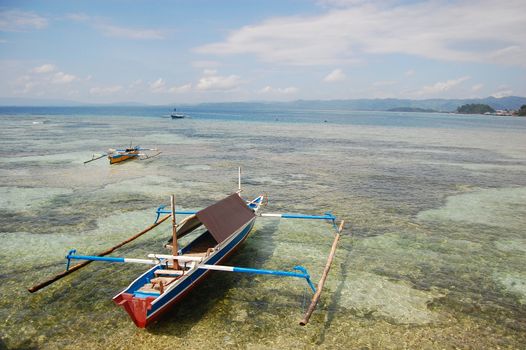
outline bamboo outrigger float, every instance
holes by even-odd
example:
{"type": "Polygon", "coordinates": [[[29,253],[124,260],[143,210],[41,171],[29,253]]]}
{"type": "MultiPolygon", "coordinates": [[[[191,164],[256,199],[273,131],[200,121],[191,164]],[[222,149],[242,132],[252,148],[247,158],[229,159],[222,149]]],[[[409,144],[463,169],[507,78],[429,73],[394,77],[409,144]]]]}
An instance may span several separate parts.
{"type": "Polygon", "coordinates": [[[76,250],[71,250],[66,257],[67,261],[66,271],[36,286],[29,288],[29,292],[34,292],[46,286],[93,261],[99,261],[119,263],[136,263],[154,266],[138,277],[127,287],[112,299],[116,304],[123,307],[137,326],[143,328],[149,325],[184,297],[212,271],[219,271],[292,277],[304,279],[314,294],[310,307],[300,324],[306,325],[318,301],[333,258],[343,225],[343,220],[338,229],[336,225],[336,217],[329,213],[323,215],[281,214],[259,213],[266,196],[261,195],[250,201],[246,201],[241,198],[239,191],[201,210],[179,212],[175,210],[175,198],[171,196],[171,210],[166,210],[163,205],[157,209],[157,218],[154,224],[145,230],[107,251],[97,255],[76,255],[76,250]],[[222,265],[234,251],[236,251],[251,231],[257,217],[265,217],[301,219],[328,220],[337,231],[328,261],[318,286],[314,285],[306,269],[300,266],[295,266],[292,271],[266,270],[222,265]],[[152,229],[172,217],[172,236],[165,246],[170,250],[170,254],[149,254],[147,259],[116,257],[105,257],[109,253],[152,229]],[[178,240],[201,227],[202,231],[184,247],[178,248],[178,240]],[[175,222],[176,214],[191,214],[178,224],[175,222]],[[84,260],[83,263],[70,267],[71,260],[84,260]],[[168,214],[161,218],[161,214],[168,214]]]}
{"type": "Polygon", "coordinates": [[[161,154],[161,152],[151,155],[142,151],[159,151],[156,149],[143,148],[139,146],[131,147],[123,149],[109,149],[107,153],[99,155],[93,155],[91,159],[84,162],[84,164],[100,159],[107,156],[110,164],[114,164],[122,162],[127,160],[134,159],[138,159],[143,160],[152,158],[157,156],[161,154]]]}

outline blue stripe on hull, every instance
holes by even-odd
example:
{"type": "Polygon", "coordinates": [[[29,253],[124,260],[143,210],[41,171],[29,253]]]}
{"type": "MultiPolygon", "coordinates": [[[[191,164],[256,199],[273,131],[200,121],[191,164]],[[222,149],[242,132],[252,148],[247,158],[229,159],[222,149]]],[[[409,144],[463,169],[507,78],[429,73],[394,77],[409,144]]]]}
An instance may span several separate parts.
{"type": "MultiPolygon", "coordinates": [[[[166,311],[173,304],[179,300],[197,284],[209,272],[208,270],[196,269],[190,274],[178,285],[174,289],[167,291],[152,303],[151,308],[147,313],[147,323],[159,316],[162,312],[166,311]]],[[[246,226],[235,238],[220,250],[215,253],[206,263],[209,264],[218,264],[231,253],[236,249],[238,245],[244,241],[252,229],[255,223],[255,217],[251,223],[246,226]]],[[[144,274],[124,292],[129,293],[144,284],[148,278],[154,277],[154,271],[160,267],[156,266],[144,274]]]]}

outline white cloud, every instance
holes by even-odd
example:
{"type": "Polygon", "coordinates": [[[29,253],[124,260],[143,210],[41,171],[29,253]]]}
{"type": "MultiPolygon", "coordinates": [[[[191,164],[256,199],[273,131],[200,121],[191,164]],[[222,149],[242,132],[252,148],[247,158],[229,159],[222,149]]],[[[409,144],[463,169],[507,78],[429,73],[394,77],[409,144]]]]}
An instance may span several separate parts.
{"type": "MultiPolygon", "coordinates": [[[[168,87],[164,79],[160,78],[148,84],[150,89],[154,93],[162,93],[164,94],[169,93],[174,94],[183,93],[191,91],[192,85],[190,84],[184,84],[186,85],[168,87]]],[[[143,84],[140,80],[133,83],[130,88],[143,84]]]]}
{"type": "Polygon", "coordinates": [[[79,90],[68,90],[66,94],[69,96],[79,96],[80,94],[79,90]]]}
{"type": "Polygon", "coordinates": [[[211,60],[199,60],[201,61],[196,61],[192,62],[192,66],[196,68],[206,69],[210,69],[219,67],[221,65],[220,62],[215,61],[211,60]]]}
{"type": "Polygon", "coordinates": [[[92,18],[92,17],[83,13],[71,13],[64,16],[68,19],[78,22],[89,22],[92,18]]]}
{"type": "Polygon", "coordinates": [[[31,92],[32,90],[40,85],[37,81],[31,80],[31,78],[27,76],[24,76],[17,79],[16,84],[17,87],[14,92],[17,94],[26,94],[31,92]]]}
{"type": "Polygon", "coordinates": [[[243,83],[240,77],[236,75],[222,76],[218,75],[215,70],[205,70],[202,77],[199,80],[197,84],[197,90],[232,90],[238,87],[243,83]]]}
{"type": "Polygon", "coordinates": [[[184,84],[186,85],[178,86],[174,86],[168,89],[167,92],[172,93],[178,94],[179,93],[185,93],[191,91],[192,87],[192,85],[190,84],[184,84]]]}
{"type": "Polygon", "coordinates": [[[33,79],[33,77],[29,75],[22,75],[15,79],[14,86],[15,87],[14,92],[16,94],[26,94],[30,92],[36,87],[39,85],[37,81],[33,79]]]}
{"type": "Polygon", "coordinates": [[[502,62],[506,62],[510,64],[521,66],[525,66],[526,58],[526,51],[524,47],[524,43],[523,42],[522,47],[518,45],[507,46],[507,47],[492,52],[490,56],[492,61],[497,62],[495,63],[502,62]]]}
{"type": "Polygon", "coordinates": [[[157,40],[164,39],[165,34],[162,30],[156,29],[140,28],[124,27],[108,23],[108,21],[99,17],[94,17],[81,13],[71,13],[66,16],[66,18],[73,21],[87,24],[101,32],[104,35],[109,37],[122,38],[136,40],[157,40]]]}
{"type": "Polygon", "coordinates": [[[432,85],[426,86],[425,86],[415,94],[419,95],[431,95],[437,94],[448,91],[449,90],[465,81],[470,79],[470,77],[465,76],[457,79],[448,80],[443,82],[438,82],[432,85]]]}
{"type": "Polygon", "coordinates": [[[496,98],[500,98],[508,96],[511,96],[513,93],[513,91],[509,89],[505,90],[502,90],[495,92],[490,96],[492,96],[496,98]]]}
{"type": "Polygon", "coordinates": [[[471,91],[477,91],[481,90],[484,86],[484,84],[476,84],[474,85],[473,85],[471,89],[473,90],[471,91]]]}
{"type": "Polygon", "coordinates": [[[32,12],[28,12],[17,10],[0,10],[0,31],[17,32],[27,31],[36,29],[36,30],[45,28],[48,24],[48,20],[32,12]]]}
{"type": "Polygon", "coordinates": [[[324,78],[324,81],[327,82],[335,82],[342,81],[346,79],[346,76],[344,72],[340,69],[335,69],[324,78]]]}
{"type": "Polygon", "coordinates": [[[95,26],[105,35],[111,37],[130,39],[139,40],[157,40],[164,39],[164,34],[160,30],[152,29],[143,29],[124,27],[106,24],[99,24],[95,26]]]}
{"type": "Polygon", "coordinates": [[[361,5],[367,2],[369,0],[317,0],[319,1],[315,1],[320,5],[326,7],[333,7],[342,8],[354,6],[359,5],[361,5]]]}
{"type": "Polygon", "coordinates": [[[259,93],[264,94],[282,94],[286,95],[298,93],[298,89],[295,87],[278,88],[274,88],[270,86],[266,86],[260,90],[259,89],[259,93]]]}
{"type": "Polygon", "coordinates": [[[398,82],[396,81],[389,80],[386,80],[382,81],[377,81],[372,83],[372,86],[378,87],[389,86],[395,85],[398,82]]]}
{"type": "Polygon", "coordinates": [[[113,85],[115,86],[99,87],[94,87],[89,90],[90,95],[101,95],[99,96],[110,95],[116,93],[122,90],[122,86],[120,85],[113,85]]]}
{"type": "Polygon", "coordinates": [[[12,84],[14,93],[19,94],[27,94],[32,93],[41,96],[56,93],[66,94],[70,93],[72,88],[70,83],[81,80],[74,75],[58,71],[58,67],[52,64],[44,64],[28,70],[26,74],[18,76],[18,78],[14,79],[12,84]],[[67,90],[60,86],[64,86],[68,85],[67,90]]]}
{"type": "Polygon", "coordinates": [[[415,71],[411,69],[409,70],[407,70],[404,74],[409,77],[414,75],[415,73],[415,71]]]}
{"type": "Polygon", "coordinates": [[[523,31],[526,26],[526,0],[510,0],[504,5],[500,2],[491,0],[442,2],[429,0],[422,2],[394,3],[387,7],[382,3],[367,3],[343,9],[337,8],[320,15],[279,17],[270,19],[254,25],[245,26],[231,32],[224,41],[210,44],[197,48],[197,52],[220,55],[231,54],[255,54],[261,61],[295,65],[318,65],[351,63],[362,59],[363,54],[389,54],[398,53],[448,61],[485,62],[526,66],[526,36],[523,31]]]}
{"type": "Polygon", "coordinates": [[[46,64],[39,66],[32,69],[31,71],[34,73],[40,73],[38,74],[44,73],[48,73],[52,72],[56,70],[56,66],[55,66],[52,64],[46,64]]]}
{"type": "Polygon", "coordinates": [[[131,89],[133,89],[137,87],[142,85],[143,83],[144,82],[140,79],[138,79],[134,81],[129,85],[130,90],[131,89]]]}
{"type": "Polygon", "coordinates": [[[164,79],[160,78],[155,81],[150,83],[149,85],[152,92],[157,93],[161,93],[165,91],[165,87],[166,83],[165,83],[164,79]]]}
{"type": "Polygon", "coordinates": [[[203,75],[208,75],[206,76],[215,75],[217,74],[217,70],[213,69],[206,69],[203,71],[203,75]]]}
{"type": "Polygon", "coordinates": [[[57,72],[53,77],[52,76],[51,83],[56,84],[67,84],[77,80],[77,77],[71,74],[67,74],[62,72],[57,72]]]}

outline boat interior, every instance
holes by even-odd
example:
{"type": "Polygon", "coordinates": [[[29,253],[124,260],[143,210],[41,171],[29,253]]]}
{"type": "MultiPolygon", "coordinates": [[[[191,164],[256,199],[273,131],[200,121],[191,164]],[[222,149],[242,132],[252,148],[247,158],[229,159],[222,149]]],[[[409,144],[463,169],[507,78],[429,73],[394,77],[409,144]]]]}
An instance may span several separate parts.
{"type": "Polygon", "coordinates": [[[259,206],[264,197],[260,196],[248,204],[240,198],[238,194],[234,193],[220,201],[184,219],[177,225],[176,234],[178,246],[184,246],[178,250],[179,260],[171,259],[173,237],[164,246],[170,250],[170,255],[149,255],[154,258],[163,259],[163,264],[158,264],[144,274],[127,289],[127,293],[132,293],[137,297],[149,297],[161,295],[164,291],[186,275],[195,271],[194,267],[206,258],[218,251],[218,246],[235,232],[255,218],[254,210],[259,206]],[[188,234],[188,244],[184,245],[185,238],[188,234]]]}
{"type": "MultiPolygon", "coordinates": [[[[145,297],[158,296],[162,294],[166,288],[186,274],[191,270],[200,259],[204,259],[214,252],[217,245],[218,244],[209,231],[205,230],[194,239],[190,241],[187,245],[180,249],[178,255],[197,259],[190,261],[184,261],[178,262],[175,266],[171,260],[167,265],[156,266],[158,267],[151,270],[141,286],[133,292],[136,297],[145,297]]],[[[171,253],[173,240],[171,238],[165,246],[171,253]]],[[[185,233],[185,235],[198,228],[202,225],[191,225],[191,230],[185,233]]]]}

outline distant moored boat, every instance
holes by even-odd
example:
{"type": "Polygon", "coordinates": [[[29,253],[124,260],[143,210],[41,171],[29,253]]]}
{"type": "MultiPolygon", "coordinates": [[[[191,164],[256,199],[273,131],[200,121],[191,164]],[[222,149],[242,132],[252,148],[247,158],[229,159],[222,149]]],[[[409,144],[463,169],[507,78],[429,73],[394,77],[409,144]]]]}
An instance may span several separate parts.
{"type": "Polygon", "coordinates": [[[182,119],[187,117],[186,115],[182,114],[176,112],[176,108],[174,108],[172,115],[171,113],[171,118],[174,119],[182,119]]]}

